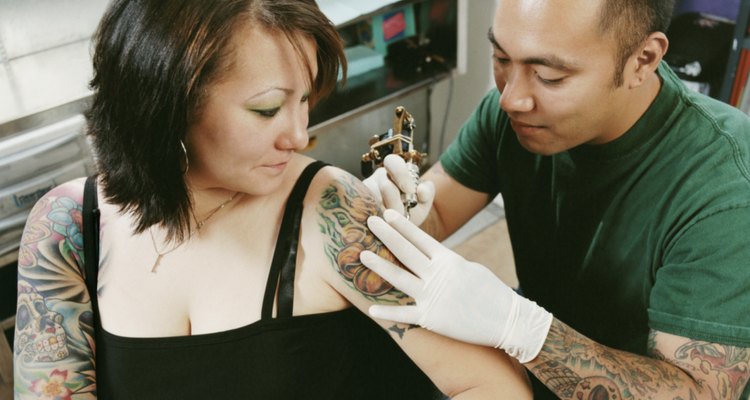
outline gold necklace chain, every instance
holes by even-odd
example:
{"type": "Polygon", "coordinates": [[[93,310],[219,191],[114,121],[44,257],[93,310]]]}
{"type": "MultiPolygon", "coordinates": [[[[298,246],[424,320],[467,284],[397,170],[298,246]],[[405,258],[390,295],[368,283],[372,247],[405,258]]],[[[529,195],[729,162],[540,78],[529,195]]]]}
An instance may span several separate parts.
{"type": "Polygon", "coordinates": [[[149,227],[149,232],[154,250],[157,255],[157,257],[151,269],[151,273],[155,273],[163,257],[181,247],[186,241],[190,239],[195,232],[200,231],[205,224],[205,222],[215,215],[219,211],[232,201],[240,192],[235,192],[232,196],[210,211],[206,217],[199,221],[191,209],[191,213],[196,224],[195,230],[190,231],[186,240],[181,241],[170,249],[160,252],[157,246],[151,227],[149,227]]]}

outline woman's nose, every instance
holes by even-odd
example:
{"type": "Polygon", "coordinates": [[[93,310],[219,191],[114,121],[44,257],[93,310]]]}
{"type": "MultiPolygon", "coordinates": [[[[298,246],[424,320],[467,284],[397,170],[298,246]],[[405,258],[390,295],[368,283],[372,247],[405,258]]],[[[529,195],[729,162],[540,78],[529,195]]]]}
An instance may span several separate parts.
{"type": "Polygon", "coordinates": [[[303,110],[299,110],[294,113],[279,138],[278,145],[281,149],[290,150],[301,150],[305,148],[309,141],[309,137],[307,129],[309,118],[307,107],[300,107],[305,109],[303,110]]]}

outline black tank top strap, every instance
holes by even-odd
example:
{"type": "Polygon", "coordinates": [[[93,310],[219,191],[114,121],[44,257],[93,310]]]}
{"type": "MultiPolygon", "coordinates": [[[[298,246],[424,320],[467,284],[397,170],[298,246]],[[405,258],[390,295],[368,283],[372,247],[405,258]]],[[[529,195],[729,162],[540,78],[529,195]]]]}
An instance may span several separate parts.
{"type": "Polygon", "coordinates": [[[303,209],[303,201],[310,183],[317,172],[328,164],[320,161],[315,161],[307,166],[302,172],[290,194],[286,204],[281,225],[277,239],[262,306],[261,319],[267,320],[272,318],[273,302],[278,284],[277,318],[291,318],[293,309],[295,271],[298,245],[299,241],[299,231],[303,209]]]}
{"type": "Polygon", "coordinates": [[[94,326],[97,327],[100,320],[99,315],[97,290],[98,280],[99,248],[99,239],[100,211],[98,207],[98,198],[96,181],[98,176],[92,175],[87,178],[85,183],[82,215],[84,247],[84,267],[85,273],[84,277],[90,298],[94,319],[94,326]]]}

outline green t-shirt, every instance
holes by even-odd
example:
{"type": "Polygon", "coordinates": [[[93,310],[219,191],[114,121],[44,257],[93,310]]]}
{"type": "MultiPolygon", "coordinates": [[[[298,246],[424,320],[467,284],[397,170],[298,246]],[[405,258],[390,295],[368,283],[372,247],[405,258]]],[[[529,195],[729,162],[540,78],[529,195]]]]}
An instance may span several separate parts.
{"type": "Polygon", "coordinates": [[[499,107],[497,89],[487,94],[440,161],[448,174],[467,187],[492,195],[502,194],[518,274],[523,293],[586,336],[605,345],[644,355],[649,328],[691,338],[750,348],[750,118],[730,106],[687,90],[663,62],[658,71],[664,83],[654,103],[633,127],[621,137],[605,145],[584,145],[553,156],[534,155],[521,147],[505,113],[499,107]]]}

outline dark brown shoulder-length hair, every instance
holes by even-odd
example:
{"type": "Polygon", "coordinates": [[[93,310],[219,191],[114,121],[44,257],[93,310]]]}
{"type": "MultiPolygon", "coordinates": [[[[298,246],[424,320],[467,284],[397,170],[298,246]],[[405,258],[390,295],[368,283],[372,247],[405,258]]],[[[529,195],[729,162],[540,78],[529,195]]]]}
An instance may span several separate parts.
{"type": "Polygon", "coordinates": [[[335,28],[312,0],[113,0],[102,19],[94,36],[93,77],[90,86],[94,92],[88,113],[88,134],[91,138],[104,193],[108,200],[126,212],[132,212],[136,219],[135,233],[143,232],[155,223],[167,227],[169,239],[182,240],[189,233],[191,200],[183,175],[184,155],[181,145],[189,126],[200,112],[200,107],[208,85],[231,66],[232,37],[245,23],[254,24],[284,34],[303,58],[313,83],[311,101],[319,99],[332,91],[336,84],[339,67],[347,69],[342,43],[335,28]],[[301,44],[302,38],[312,38],[317,46],[318,75],[313,78],[309,62],[304,56],[301,44]]]}

